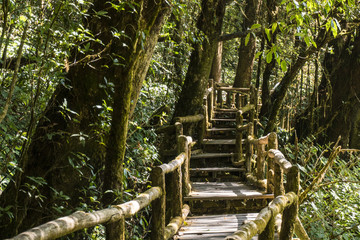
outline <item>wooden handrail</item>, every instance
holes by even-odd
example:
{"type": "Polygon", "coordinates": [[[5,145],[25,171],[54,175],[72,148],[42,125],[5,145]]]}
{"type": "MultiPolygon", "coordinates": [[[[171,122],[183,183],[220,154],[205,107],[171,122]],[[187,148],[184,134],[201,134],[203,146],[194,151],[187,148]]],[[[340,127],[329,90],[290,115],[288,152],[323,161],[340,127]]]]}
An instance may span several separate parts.
{"type": "Polygon", "coordinates": [[[176,123],[177,122],[184,123],[192,123],[200,121],[204,119],[204,115],[202,114],[198,114],[196,115],[192,115],[188,116],[180,117],[175,118],[176,123]]]}
{"type": "MultiPolygon", "coordinates": [[[[183,205],[182,200],[183,193],[188,194],[190,185],[189,178],[189,157],[192,144],[192,137],[179,136],[178,147],[178,156],[168,163],[163,164],[154,168],[152,172],[153,186],[149,189],[132,200],[122,204],[112,206],[108,208],[88,213],[82,211],[78,211],[70,215],[53,220],[39,226],[26,231],[10,239],[13,240],[34,240],[38,239],[45,240],[58,238],[82,229],[92,227],[101,224],[105,224],[117,222],[124,222],[124,219],[129,218],[133,216],[142,209],[153,203],[153,226],[157,230],[152,232],[151,238],[155,240],[162,240],[171,238],[178,230],[184,221],[189,212],[189,206],[183,205]],[[173,198],[173,215],[171,220],[167,226],[165,226],[165,213],[166,209],[163,204],[166,202],[165,179],[165,174],[172,173],[172,180],[170,183],[175,190],[173,198]]],[[[120,236],[119,239],[125,239],[124,236],[120,236]]]]}
{"type": "Polygon", "coordinates": [[[39,226],[26,231],[12,238],[14,240],[31,240],[40,239],[45,240],[58,238],[79,230],[95,226],[100,224],[117,222],[124,218],[130,217],[136,214],[138,211],[147,206],[156,199],[160,197],[162,193],[161,189],[158,187],[153,187],[141,194],[133,200],[122,204],[113,206],[109,208],[96,211],[90,213],[86,213],[82,211],[78,211],[70,215],[53,220],[39,226]]]}
{"type": "Polygon", "coordinates": [[[276,197],[268,206],[262,209],[258,215],[255,220],[246,223],[240,227],[238,231],[227,237],[226,236],[226,240],[249,240],[257,234],[263,232],[272,218],[275,218],[278,214],[283,212],[285,208],[293,204],[298,197],[294,192],[290,192],[285,195],[276,197]]]}

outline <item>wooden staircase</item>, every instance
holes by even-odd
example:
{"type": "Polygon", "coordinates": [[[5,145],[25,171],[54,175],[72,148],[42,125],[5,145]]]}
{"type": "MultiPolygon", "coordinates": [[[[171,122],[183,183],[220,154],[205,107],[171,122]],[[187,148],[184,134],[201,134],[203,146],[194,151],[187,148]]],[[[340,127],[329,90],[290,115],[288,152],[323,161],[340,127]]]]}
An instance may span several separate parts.
{"type": "MultiPolygon", "coordinates": [[[[234,164],[236,156],[235,148],[236,140],[236,121],[235,117],[236,109],[215,109],[213,118],[211,121],[210,127],[206,129],[205,139],[203,139],[202,152],[191,156],[190,163],[190,177],[192,184],[192,188],[191,192],[188,196],[184,197],[184,201],[190,206],[191,213],[174,239],[223,239],[234,232],[246,221],[255,219],[259,211],[267,205],[269,201],[274,198],[273,194],[267,194],[253,186],[245,184],[246,178],[245,173],[246,171],[244,162],[234,164]]],[[[241,141],[244,145],[245,140],[241,141]]]]}

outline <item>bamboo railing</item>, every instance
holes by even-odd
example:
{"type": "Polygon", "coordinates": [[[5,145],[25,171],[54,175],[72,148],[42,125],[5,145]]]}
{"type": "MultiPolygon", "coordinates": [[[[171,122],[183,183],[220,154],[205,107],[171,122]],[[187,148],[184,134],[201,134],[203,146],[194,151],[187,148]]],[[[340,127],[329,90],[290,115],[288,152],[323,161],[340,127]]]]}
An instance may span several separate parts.
{"type": "Polygon", "coordinates": [[[267,193],[274,193],[275,198],[268,206],[261,210],[256,219],[241,226],[238,231],[225,239],[230,240],[249,240],[254,236],[259,234],[258,240],[273,240],[275,236],[275,231],[276,219],[279,214],[282,214],[281,226],[277,226],[280,240],[291,240],[295,231],[298,237],[303,240],[310,240],[298,217],[300,177],[298,167],[291,164],[277,148],[277,138],[276,133],[271,133],[263,137],[256,139],[252,134],[252,123],[248,127],[249,134],[247,140],[247,150],[246,154],[247,158],[247,180],[251,183],[266,190],[267,193]],[[252,169],[252,156],[256,152],[255,168],[252,169]],[[286,177],[286,184],[284,188],[284,177],[286,177]],[[267,152],[266,147],[269,149],[267,152]]]}
{"type": "Polygon", "coordinates": [[[58,238],[82,229],[91,227],[102,224],[114,223],[116,222],[120,224],[122,228],[122,234],[118,239],[125,239],[125,219],[133,216],[142,209],[152,204],[152,225],[151,240],[170,239],[178,230],[184,221],[189,212],[189,206],[182,203],[183,195],[187,195],[190,191],[189,172],[189,161],[192,142],[192,138],[181,135],[178,138],[177,150],[179,154],[176,158],[168,163],[158,166],[153,169],[151,174],[153,186],[149,189],[131,201],[104,209],[92,212],[86,213],[82,211],[78,211],[72,214],[46,223],[19,234],[11,239],[14,240],[35,240],[39,239],[44,240],[58,238]],[[166,193],[165,175],[172,173],[171,180],[166,183],[170,184],[173,190],[170,195],[166,193]],[[171,219],[167,223],[165,219],[166,211],[170,211],[171,219]],[[166,208],[167,196],[172,204],[171,208],[166,208]]]}

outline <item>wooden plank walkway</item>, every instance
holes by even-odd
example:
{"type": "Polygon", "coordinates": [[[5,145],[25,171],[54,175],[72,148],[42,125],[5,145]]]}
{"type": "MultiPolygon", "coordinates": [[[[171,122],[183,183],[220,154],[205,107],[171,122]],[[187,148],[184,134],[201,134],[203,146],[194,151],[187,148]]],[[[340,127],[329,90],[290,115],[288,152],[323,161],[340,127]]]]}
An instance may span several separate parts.
{"type": "Polygon", "coordinates": [[[242,183],[234,182],[192,182],[192,190],[189,196],[185,196],[184,200],[225,200],[248,199],[271,199],[274,197],[273,194],[265,194],[264,192],[260,191],[254,187],[242,183]]]}
{"type": "MultiPolygon", "coordinates": [[[[259,213],[245,213],[243,214],[237,214],[215,215],[208,215],[189,217],[187,218],[185,223],[176,236],[174,236],[174,239],[194,239],[223,240],[227,236],[233,234],[245,221],[254,220],[259,213]]],[[[253,240],[257,240],[257,237],[254,237],[253,240]]]]}

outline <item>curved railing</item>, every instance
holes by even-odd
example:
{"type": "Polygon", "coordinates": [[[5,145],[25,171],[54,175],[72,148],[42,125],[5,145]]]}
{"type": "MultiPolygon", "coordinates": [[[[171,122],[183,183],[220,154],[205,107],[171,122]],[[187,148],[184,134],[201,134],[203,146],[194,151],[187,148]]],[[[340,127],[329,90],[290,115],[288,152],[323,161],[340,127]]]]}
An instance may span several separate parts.
{"type": "Polygon", "coordinates": [[[78,211],[70,215],[56,219],[24,232],[12,238],[14,240],[33,240],[38,239],[45,240],[58,238],[82,229],[91,227],[102,224],[107,224],[116,222],[122,226],[122,235],[118,239],[125,239],[125,219],[132,217],[140,210],[152,204],[152,212],[153,230],[151,233],[151,239],[158,240],[170,239],[178,230],[189,212],[189,207],[182,202],[182,196],[188,194],[190,190],[189,173],[189,156],[191,147],[193,143],[191,138],[182,135],[178,137],[178,156],[168,163],[158,166],[153,169],[151,174],[153,187],[141,194],[133,200],[119,205],[115,205],[109,208],[87,213],[82,211],[78,211]],[[165,174],[171,174],[171,179],[166,183],[171,185],[172,191],[166,195],[165,174]],[[165,208],[166,198],[170,198],[172,203],[172,208],[165,208]],[[168,224],[165,220],[166,211],[172,217],[168,224]]]}

